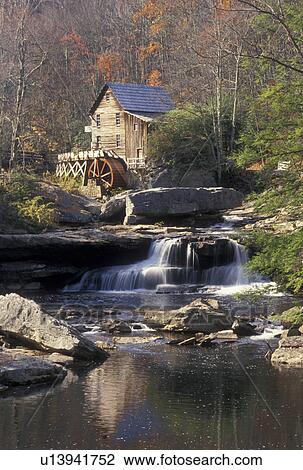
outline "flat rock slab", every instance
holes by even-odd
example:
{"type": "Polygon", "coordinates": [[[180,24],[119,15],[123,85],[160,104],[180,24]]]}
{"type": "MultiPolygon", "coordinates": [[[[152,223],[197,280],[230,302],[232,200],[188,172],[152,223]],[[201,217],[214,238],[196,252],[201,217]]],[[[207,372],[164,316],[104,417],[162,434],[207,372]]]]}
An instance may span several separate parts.
{"type": "Polygon", "coordinates": [[[15,386],[22,386],[34,384],[62,381],[68,372],[63,367],[57,364],[37,358],[30,357],[20,354],[12,355],[1,352],[0,355],[0,387],[15,386]]]}
{"type": "Polygon", "coordinates": [[[104,360],[108,357],[108,353],[96,347],[94,343],[83,336],[77,330],[66,323],[58,320],[44,312],[40,305],[33,301],[24,298],[16,294],[10,294],[5,296],[0,296],[0,333],[5,334],[7,341],[12,336],[12,340],[31,349],[35,349],[53,353],[57,353],[82,359],[92,361],[96,360],[100,361],[104,360]]]}
{"type": "Polygon", "coordinates": [[[0,234],[0,262],[8,261],[37,260],[39,264],[43,264],[42,261],[50,261],[54,264],[54,260],[67,261],[71,262],[76,265],[86,265],[88,259],[107,260],[107,262],[116,255],[116,257],[126,253],[137,252],[141,249],[148,249],[150,244],[150,236],[146,236],[139,233],[128,231],[112,232],[96,229],[79,229],[75,230],[55,231],[36,234],[0,234]]]}
{"type": "Polygon", "coordinates": [[[131,336],[125,337],[127,336],[123,337],[114,337],[114,343],[117,344],[143,344],[150,343],[163,339],[163,337],[157,336],[131,336]]]}
{"type": "Polygon", "coordinates": [[[142,191],[133,192],[126,196],[126,213],[125,224],[135,224],[140,223],[140,218],[163,218],[173,216],[182,216],[200,214],[215,213],[224,210],[233,208],[241,205],[244,196],[239,192],[231,188],[224,188],[220,187],[210,188],[203,188],[177,187],[175,188],[158,188],[142,191]]]}

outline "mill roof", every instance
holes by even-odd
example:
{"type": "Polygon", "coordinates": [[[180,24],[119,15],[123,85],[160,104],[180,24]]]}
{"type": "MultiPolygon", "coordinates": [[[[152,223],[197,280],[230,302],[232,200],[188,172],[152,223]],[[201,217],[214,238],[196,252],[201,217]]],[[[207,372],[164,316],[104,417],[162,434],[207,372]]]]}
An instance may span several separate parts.
{"type": "Polygon", "coordinates": [[[102,89],[93,106],[89,114],[93,114],[99,105],[102,99],[108,90],[111,89],[114,95],[124,110],[132,112],[149,113],[164,113],[174,108],[174,104],[168,93],[163,87],[157,86],[152,86],[141,84],[108,82],[102,89]]]}

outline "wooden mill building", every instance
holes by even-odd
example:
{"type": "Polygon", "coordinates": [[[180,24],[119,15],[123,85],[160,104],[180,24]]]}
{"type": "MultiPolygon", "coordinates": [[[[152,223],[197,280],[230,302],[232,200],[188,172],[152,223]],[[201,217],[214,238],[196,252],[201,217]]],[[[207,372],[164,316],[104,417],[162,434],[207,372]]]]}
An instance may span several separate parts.
{"type": "Polygon", "coordinates": [[[161,87],[148,86],[141,84],[119,83],[108,82],[104,86],[90,111],[91,125],[87,130],[91,133],[91,150],[103,149],[112,150],[127,162],[128,167],[132,169],[143,168],[145,164],[148,140],[148,133],[150,123],[170,110],[174,107],[173,103],[168,93],[161,87]]]}

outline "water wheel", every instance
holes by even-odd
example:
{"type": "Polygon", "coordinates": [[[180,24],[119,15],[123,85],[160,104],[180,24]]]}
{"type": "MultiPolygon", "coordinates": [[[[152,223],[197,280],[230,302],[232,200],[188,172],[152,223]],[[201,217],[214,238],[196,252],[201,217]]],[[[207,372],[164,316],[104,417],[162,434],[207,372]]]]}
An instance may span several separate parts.
{"type": "Polygon", "coordinates": [[[124,162],[122,159],[110,157],[105,158],[96,158],[89,163],[88,168],[88,174],[87,172],[88,179],[95,179],[97,184],[107,189],[114,188],[122,188],[126,186],[126,167],[124,162]]]}

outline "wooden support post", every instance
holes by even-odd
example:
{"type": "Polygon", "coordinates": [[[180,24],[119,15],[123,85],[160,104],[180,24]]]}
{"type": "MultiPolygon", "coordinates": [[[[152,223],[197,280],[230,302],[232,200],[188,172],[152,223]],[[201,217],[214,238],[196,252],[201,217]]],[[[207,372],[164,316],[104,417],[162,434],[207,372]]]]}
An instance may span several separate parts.
{"type": "Polygon", "coordinates": [[[84,164],[84,169],[82,182],[83,186],[87,186],[88,184],[88,173],[89,163],[87,159],[84,164]]]}

